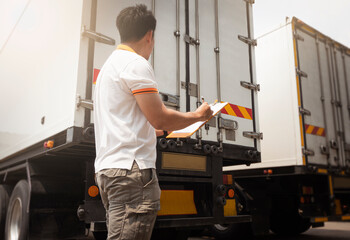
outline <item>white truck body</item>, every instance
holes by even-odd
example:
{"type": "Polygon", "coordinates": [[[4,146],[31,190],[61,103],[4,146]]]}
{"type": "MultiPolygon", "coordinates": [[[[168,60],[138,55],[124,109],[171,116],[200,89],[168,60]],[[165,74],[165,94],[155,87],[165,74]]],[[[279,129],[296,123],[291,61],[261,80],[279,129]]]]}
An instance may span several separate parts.
{"type": "Polygon", "coordinates": [[[248,167],[244,166],[226,167],[225,170],[245,170],[257,168],[264,168],[290,166],[315,166],[323,168],[330,168],[342,170],[350,168],[350,107],[349,89],[350,65],[350,50],[346,47],[321,33],[297,19],[293,18],[274,30],[258,38],[256,52],[257,82],[262,85],[258,96],[259,102],[259,112],[260,128],[264,135],[261,145],[262,158],[261,163],[255,164],[248,167]]]}
{"type": "MultiPolygon", "coordinates": [[[[25,0],[10,4],[8,8],[0,8],[0,14],[10,26],[0,28],[0,69],[0,111],[2,115],[0,122],[0,161],[4,161],[13,155],[33,145],[48,139],[52,136],[72,127],[85,127],[93,122],[91,111],[77,105],[80,99],[90,100],[93,95],[93,78],[92,71],[100,69],[107,58],[120,42],[115,22],[117,16],[121,9],[139,3],[145,4],[154,11],[157,19],[157,27],[155,33],[155,48],[151,58],[160,92],[179,97],[178,111],[186,111],[186,90],[181,87],[181,82],[185,82],[186,77],[185,9],[184,2],[175,0],[163,1],[98,0],[97,5],[96,23],[92,23],[91,8],[92,0],[58,1],[25,0]],[[112,45],[96,42],[90,50],[87,29],[111,37],[103,39],[112,45]],[[178,30],[180,34],[177,38],[173,33],[178,30]],[[93,56],[93,67],[89,62],[93,56]],[[179,25],[177,30],[177,16],[179,25]]],[[[260,150],[259,140],[243,136],[243,132],[259,132],[257,113],[257,92],[241,86],[241,81],[255,84],[254,47],[238,39],[238,35],[253,39],[251,4],[241,0],[223,0],[218,2],[218,36],[216,36],[215,11],[215,0],[200,0],[198,4],[198,24],[196,28],[195,1],[190,1],[189,18],[189,36],[197,40],[195,33],[197,28],[200,46],[189,45],[190,68],[189,77],[190,82],[199,86],[196,79],[200,79],[200,96],[204,96],[209,103],[218,99],[217,76],[220,76],[221,100],[230,102],[235,109],[228,110],[231,114],[222,114],[223,118],[234,121],[235,127],[228,141],[223,134],[223,142],[239,146],[250,147],[260,150]],[[216,55],[221,63],[217,65],[216,55]],[[197,50],[200,56],[196,61],[197,50]]],[[[203,140],[217,141],[218,123],[215,127],[210,127],[208,134],[203,130],[203,140]]],[[[190,111],[196,110],[197,97],[191,96],[190,111]]]]}

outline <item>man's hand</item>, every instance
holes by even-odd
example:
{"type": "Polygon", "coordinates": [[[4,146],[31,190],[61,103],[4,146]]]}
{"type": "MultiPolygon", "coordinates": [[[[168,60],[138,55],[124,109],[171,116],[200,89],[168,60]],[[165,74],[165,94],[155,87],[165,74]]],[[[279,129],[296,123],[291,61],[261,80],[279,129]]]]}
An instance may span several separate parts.
{"type": "Polygon", "coordinates": [[[195,111],[199,116],[200,121],[205,121],[211,117],[213,113],[213,112],[210,108],[210,107],[207,102],[203,102],[201,106],[195,111]]]}
{"type": "Polygon", "coordinates": [[[155,129],[156,135],[157,137],[162,136],[164,135],[164,131],[162,130],[155,129]]]}

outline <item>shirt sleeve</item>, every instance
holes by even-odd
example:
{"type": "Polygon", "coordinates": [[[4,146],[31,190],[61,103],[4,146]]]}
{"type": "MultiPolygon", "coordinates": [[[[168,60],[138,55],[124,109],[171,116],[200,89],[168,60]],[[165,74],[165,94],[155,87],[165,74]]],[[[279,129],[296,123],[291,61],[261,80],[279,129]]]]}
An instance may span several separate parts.
{"type": "Polygon", "coordinates": [[[158,93],[158,87],[155,81],[154,73],[152,68],[146,60],[142,59],[137,59],[130,63],[124,70],[121,74],[120,77],[125,83],[130,90],[133,95],[136,95],[148,93],[158,93]]]}

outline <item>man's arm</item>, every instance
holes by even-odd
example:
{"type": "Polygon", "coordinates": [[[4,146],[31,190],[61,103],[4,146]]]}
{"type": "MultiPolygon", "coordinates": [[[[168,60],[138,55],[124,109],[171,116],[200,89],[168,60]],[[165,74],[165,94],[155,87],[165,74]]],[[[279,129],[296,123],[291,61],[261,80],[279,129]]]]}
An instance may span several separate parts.
{"type": "Polygon", "coordinates": [[[135,95],[136,100],[138,105],[143,113],[147,119],[155,129],[160,129],[168,131],[172,131],[184,128],[198,121],[204,121],[208,119],[212,115],[212,111],[209,106],[206,102],[201,105],[195,112],[190,112],[184,113],[170,109],[166,108],[160,98],[158,93],[149,93],[147,94],[143,94],[135,95]]]}

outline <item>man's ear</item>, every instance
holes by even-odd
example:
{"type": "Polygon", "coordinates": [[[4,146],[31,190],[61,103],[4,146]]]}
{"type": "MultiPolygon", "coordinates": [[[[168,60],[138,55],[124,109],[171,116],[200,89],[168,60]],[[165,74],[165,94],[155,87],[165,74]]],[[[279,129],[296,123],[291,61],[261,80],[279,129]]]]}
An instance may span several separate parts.
{"type": "Polygon", "coordinates": [[[151,42],[153,38],[153,30],[149,30],[146,34],[146,36],[145,34],[147,42],[151,42]]]}

